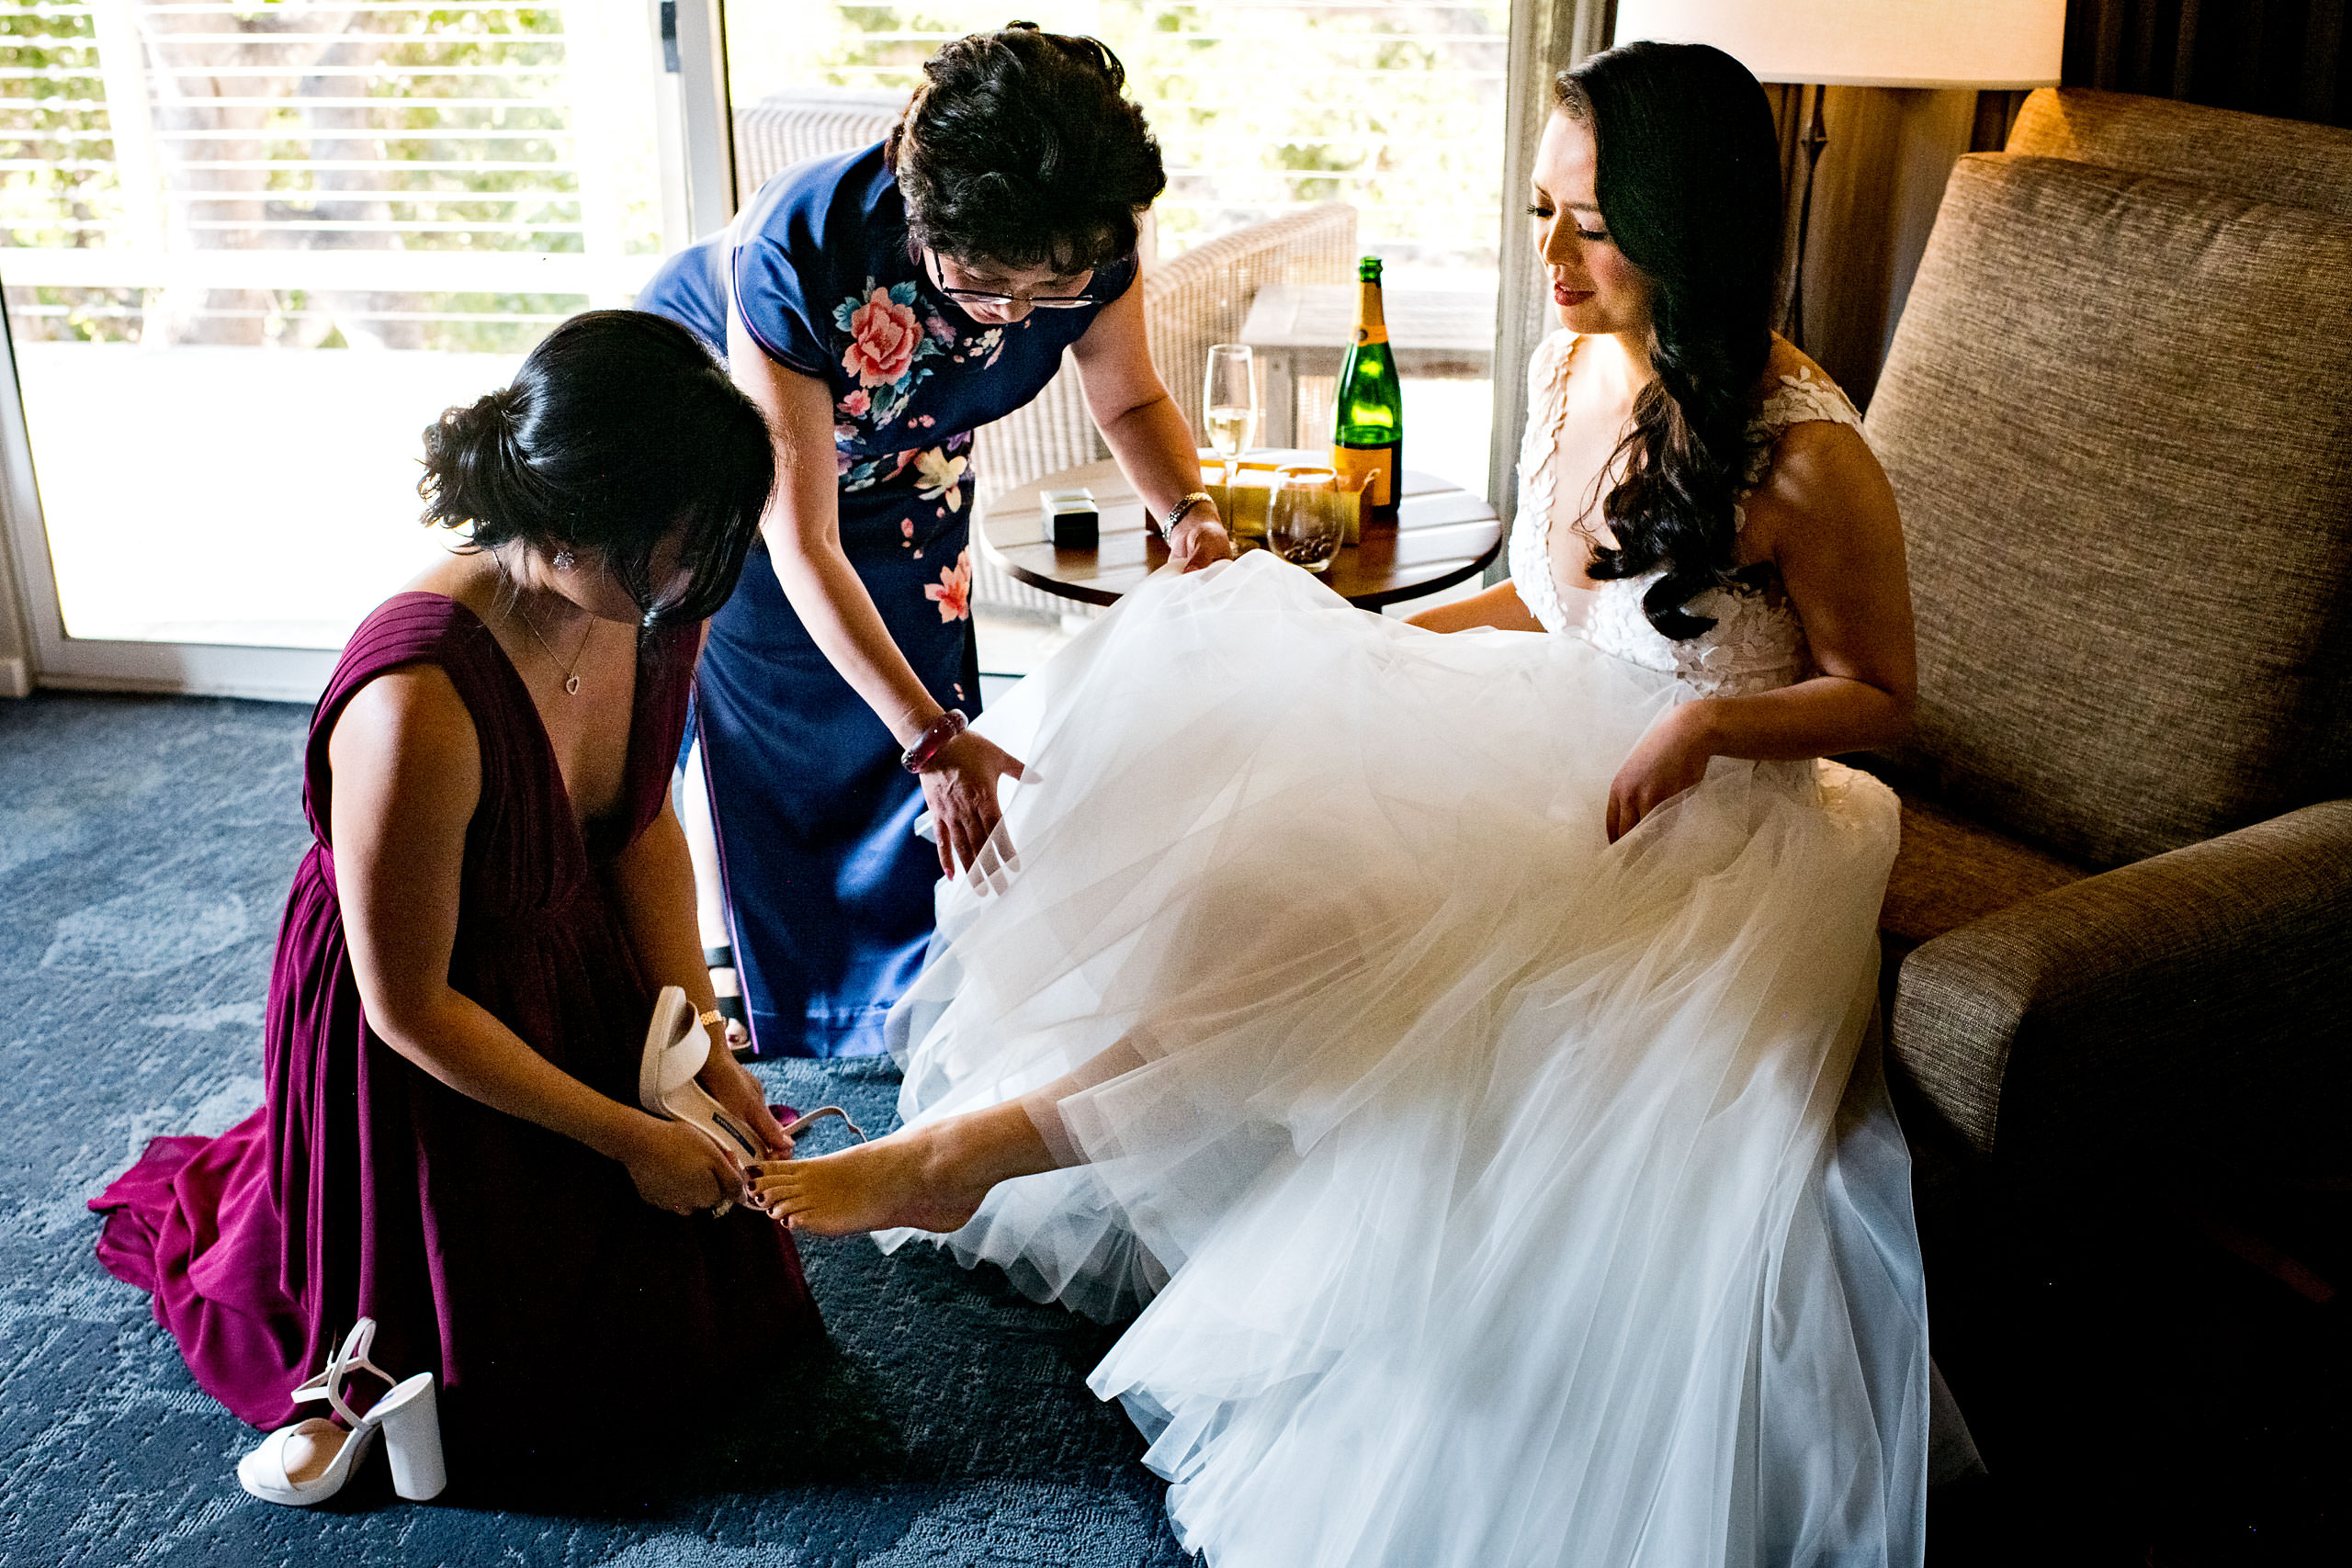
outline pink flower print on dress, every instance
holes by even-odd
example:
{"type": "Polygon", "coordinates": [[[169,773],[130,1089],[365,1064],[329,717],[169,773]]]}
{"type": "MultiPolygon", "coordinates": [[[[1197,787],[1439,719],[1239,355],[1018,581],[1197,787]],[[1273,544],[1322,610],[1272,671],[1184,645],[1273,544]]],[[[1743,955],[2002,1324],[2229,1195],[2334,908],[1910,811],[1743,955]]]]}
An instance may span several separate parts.
{"type": "Polygon", "coordinates": [[[854,339],[842,357],[843,367],[865,388],[895,384],[907,371],[922,337],[912,310],[891,299],[888,289],[876,288],[865,303],[853,311],[849,327],[854,339]]]}
{"type": "Polygon", "coordinates": [[[940,583],[924,587],[924,595],[937,604],[943,623],[969,618],[969,592],[972,574],[968,548],[960,553],[955,567],[942,570],[940,583]]]}
{"type": "Polygon", "coordinates": [[[838,403],[838,412],[851,418],[863,418],[871,412],[871,400],[867,392],[861,388],[852,391],[838,403]]]}
{"type": "Polygon", "coordinates": [[[933,339],[943,344],[952,344],[955,339],[955,332],[952,326],[937,314],[927,318],[926,327],[933,339]]]}
{"type": "Polygon", "coordinates": [[[902,536],[912,539],[915,530],[915,526],[911,518],[906,518],[901,521],[902,536]]]}

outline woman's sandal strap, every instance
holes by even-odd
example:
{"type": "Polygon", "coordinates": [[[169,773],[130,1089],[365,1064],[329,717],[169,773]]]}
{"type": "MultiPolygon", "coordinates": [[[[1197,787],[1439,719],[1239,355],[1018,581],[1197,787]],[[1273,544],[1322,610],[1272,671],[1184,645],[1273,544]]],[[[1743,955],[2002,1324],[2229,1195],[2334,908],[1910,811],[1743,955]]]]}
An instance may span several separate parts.
{"type": "Polygon", "coordinates": [[[732,969],[737,965],[731,944],[705,947],[704,954],[707,969],[732,969]]]}
{"type": "Polygon", "coordinates": [[[828,1116],[839,1117],[861,1142],[868,1141],[868,1137],[844,1110],[838,1106],[825,1106],[803,1114],[786,1125],[783,1130],[786,1137],[797,1137],[818,1121],[828,1116]]]}

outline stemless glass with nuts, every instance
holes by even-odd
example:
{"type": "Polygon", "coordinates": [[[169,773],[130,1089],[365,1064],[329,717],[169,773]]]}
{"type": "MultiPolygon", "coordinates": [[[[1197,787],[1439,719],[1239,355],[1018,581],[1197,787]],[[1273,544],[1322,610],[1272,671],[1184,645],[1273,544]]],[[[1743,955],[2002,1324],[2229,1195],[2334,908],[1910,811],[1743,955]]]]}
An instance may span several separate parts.
{"type": "Polygon", "coordinates": [[[1285,560],[1316,573],[1327,570],[1340,546],[1344,526],[1333,470],[1328,468],[1287,467],[1280,469],[1268,520],[1268,547],[1285,560]]]}
{"type": "Polygon", "coordinates": [[[1250,446],[1255,434],[1259,415],[1252,350],[1245,344],[1221,344],[1209,347],[1204,393],[1204,429],[1211,447],[1229,465],[1250,446]]]}

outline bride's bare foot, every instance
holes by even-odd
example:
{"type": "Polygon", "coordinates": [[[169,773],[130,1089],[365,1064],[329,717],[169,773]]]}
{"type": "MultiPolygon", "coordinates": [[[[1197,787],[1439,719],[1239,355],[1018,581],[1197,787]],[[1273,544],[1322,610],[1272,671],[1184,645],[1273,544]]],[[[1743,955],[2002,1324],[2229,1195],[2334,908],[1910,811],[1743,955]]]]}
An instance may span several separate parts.
{"type": "Polygon", "coordinates": [[[931,1128],[900,1133],[841,1153],[757,1167],[750,1185],[754,1200],[793,1228],[825,1236],[902,1226],[937,1232],[958,1230],[969,1218],[990,1184],[957,1182],[945,1168],[931,1128]]]}
{"type": "Polygon", "coordinates": [[[1024,1111],[1012,1103],[907,1130],[835,1155],[756,1165],[747,1169],[753,1201],[795,1229],[826,1236],[903,1227],[943,1233],[962,1228],[993,1185],[1001,1180],[1054,1168],[1054,1162],[1024,1111]]]}

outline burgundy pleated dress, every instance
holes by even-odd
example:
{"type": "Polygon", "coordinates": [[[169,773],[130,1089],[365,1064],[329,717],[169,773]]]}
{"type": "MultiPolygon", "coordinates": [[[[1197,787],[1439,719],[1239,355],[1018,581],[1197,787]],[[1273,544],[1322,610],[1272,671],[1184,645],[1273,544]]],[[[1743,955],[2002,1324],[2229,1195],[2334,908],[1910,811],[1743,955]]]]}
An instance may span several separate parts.
{"type": "MultiPolygon", "coordinates": [[[[266,1429],[296,1418],[288,1396],[361,1314],[379,1323],[373,1359],[395,1375],[436,1371],[453,1463],[479,1439],[509,1452],[616,1433],[660,1440],[641,1421],[727,1389],[753,1363],[822,1331],[789,1235],[756,1212],[679,1216],[644,1202],[620,1163],[447,1088],[390,1049],[368,1028],[347,953],[330,840],[329,739],[347,702],[371,679],[399,667],[430,662],[446,671],[472,716],[481,746],[481,799],[469,829],[450,981],[547,1058],[602,1094],[634,1105],[639,1054],[658,983],[640,969],[603,868],[659,815],[684,722],[697,627],[648,634],[642,642],[623,796],[611,817],[580,832],[548,737],[523,682],[486,626],[453,599],[414,592],[390,599],[353,636],[314,715],[308,742],[304,808],[316,840],[296,873],[277,943],[266,1027],[266,1105],[220,1137],[161,1137],[90,1206],[107,1215],[97,1252],[113,1274],[153,1292],[155,1319],[175,1337],[197,1381],[241,1418],[266,1429]]],[[[363,1377],[354,1390],[370,1401],[381,1391],[363,1377]]]]}

